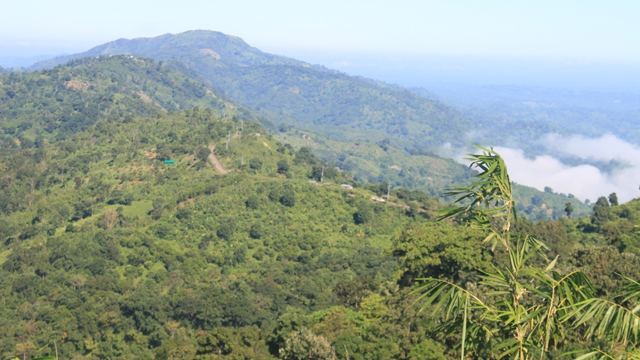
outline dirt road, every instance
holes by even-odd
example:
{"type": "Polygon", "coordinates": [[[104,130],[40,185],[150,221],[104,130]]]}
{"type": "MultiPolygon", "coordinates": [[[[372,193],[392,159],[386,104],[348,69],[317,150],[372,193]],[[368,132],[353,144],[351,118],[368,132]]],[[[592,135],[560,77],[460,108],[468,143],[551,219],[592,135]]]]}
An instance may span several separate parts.
{"type": "Polygon", "coordinates": [[[214,152],[215,146],[210,146],[212,147],[209,147],[210,152],[209,157],[213,164],[214,164],[216,171],[222,174],[226,174],[228,171],[223,168],[222,165],[214,154],[214,152]]]}

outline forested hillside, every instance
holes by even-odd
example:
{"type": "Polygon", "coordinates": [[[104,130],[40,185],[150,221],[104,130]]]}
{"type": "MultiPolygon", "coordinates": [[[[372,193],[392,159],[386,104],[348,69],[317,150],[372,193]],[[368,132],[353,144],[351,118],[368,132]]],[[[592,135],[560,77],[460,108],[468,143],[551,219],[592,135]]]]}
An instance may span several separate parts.
{"type": "MultiPolygon", "coordinates": [[[[0,114],[4,121],[0,125],[2,146],[40,147],[46,141],[66,138],[103,118],[130,115],[146,115],[159,112],[174,111],[195,105],[212,109],[216,114],[254,119],[259,117],[240,106],[224,101],[203,85],[188,76],[195,76],[192,70],[177,62],[158,62],[154,60],[121,55],[77,59],[52,69],[1,77],[0,97],[6,100],[0,106],[0,114]]],[[[441,158],[432,153],[413,149],[411,154],[402,149],[402,144],[380,132],[373,137],[381,140],[336,141],[324,136],[282,125],[274,132],[287,136],[280,140],[297,148],[307,146],[326,161],[352,172],[357,182],[391,182],[392,186],[424,191],[437,198],[446,185],[466,183],[470,173],[462,166],[449,159],[441,158]],[[306,133],[309,137],[301,138],[306,133]]],[[[591,209],[577,200],[543,195],[551,198],[542,202],[529,201],[539,192],[525,191],[527,197],[521,196],[523,202],[532,207],[522,214],[531,219],[560,217],[564,215],[564,200],[573,202],[576,217],[587,214],[591,209]]],[[[385,104],[392,109],[395,104],[385,104]]]]}
{"type": "Polygon", "coordinates": [[[458,112],[436,101],[425,99],[408,90],[345,74],[284,57],[268,54],[251,47],[239,38],[211,31],[190,31],[174,35],[169,34],[149,39],[119,40],[96,47],[86,52],[45,61],[34,65],[33,69],[40,69],[64,63],[69,60],[90,56],[118,54],[133,54],[161,60],[178,60],[198,74],[200,79],[231,99],[260,113],[268,119],[263,125],[276,126],[283,122],[293,125],[298,128],[316,131],[339,140],[369,139],[377,142],[388,137],[407,150],[416,147],[436,147],[447,141],[461,146],[464,140],[460,135],[469,130],[472,124],[458,112]]]}
{"type": "MultiPolygon", "coordinates": [[[[62,358],[89,359],[183,359],[241,359],[297,358],[302,354],[341,359],[448,359],[456,356],[453,340],[439,329],[440,320],[425,312],[419,314],[408,291],[416,277],[433,276],[465,282],[472,288],[477,281],[473,270],[504,261],[501,254],[482,244],[483,232],[452,222],[433,223],[434,211],[440,208],[439,202],[423,193],[396,189],[387,203],[373,202],[370,197],[383,195],[387,188],[379,185],[358,186],[348,175],[318,161],[305,147],[297,151],[274,140],[253,122],[216,116],[212,111],[195,109],[149,117],[109,117],[66,139],[35,148],[5,148],[2,158],[0,234],[2,241],[0,257],[3,307],[0,311],[0,350],[3,356],[31,356],[53,354],[56,346],[62,358]],[[212,166],[210,146],[227,173],[223,175],[212,166]],[[340,187],[341,182],[353,185],[353,190],[340,187]]],[[[640,277],[639,202],[612,206],[603,198],[598,201],[592,218],[533,223],[519,221],[517,231],[533,235],[548,243],[552,256],[559,255],[557,271],[583,270],[592,278],[599,294],[607,297],[623,282],[619,275],[640,277]]],[[[555,353],[591,345],[570,338],[555,353]]]]}
{"type": "Polygon", "coordinates": [[[157,112],[174,111],[195,106],[207,107],[231,115],[237,113],[203,85],[180,72],[184,67],[179,64],[165,64],[149,59],[138,59],[127,56],[112,56],[114,57],[84,58],[47,70],[28,73],[13,73],[0,77],[0,127],[5,135],[4,145],[13,141],[7,137],[18,139],[27,148],[34,142],[38,143],[46,139],[64,139],[108,116],[149,115],[157,112]]]}
{"type": "Polygon", "coordinates": [[[291,148],[269,139],[253,122],[226,121],[207,110],[192,110],[150,118],[121,117],[105,119],[64,141],[35,148],[6,150],[3,159],[1,212],[3,309],[0,318],[3,355],[32,346],[51,354],[54,341],[65,358],[77,354],[98,358],[150,358],[157,348],[195,353],[198,331],[226,327],[239,327],[251,337],[263,341],[283,314],[322,310],[341,303],[359,302],[380,287],[392,287],[391,279],[398,262],[385,253],[393,235],[412,219],[426,219],[438,202],[425,196],[406,192],[400,195],[411,207],[377,205],[369,199],[374,193],[365,189],[344,190],[337,184],[351,181],[332,168],[325,170],[324,179],[334,185],[313,184],[308,181],[320,177],[320,163],[305,149],[294,153],[291,148]],[[208,146],[215,146],[215,154],[230,173],[218,176],[210,162],[208,146]],[[356,293],[346,284],[361,275],[356,293]],[[233,132],[227,151],[225,143],[229,132],[233,132]],[[175,165],[166,165],[164,159],[174,159],[175,165]]]}
{"type": "MultiPolygon", "coordinates": [[[[322,159],[354,173],[354,180],[362,182],[381,183],[390,183],[392,188],[403,188],[428,192],[429,196],[440,197],[443,193],[443,189],[449,186],[467,184],[474,173],[465,166],[451,159],[441,157],[430,152],[415,150],[410,153],[399,150],[387,139],[375,143],[367,141],[345,142],[332,140],[320,134],[281,127],[276,136],[279,140],[297,147],[307,146],[322,159]]],[[[549,191],[542,192],[537,189],[514,183],[514,195],[518,204],[517,209],[520,215],[530,220],[544,219],[549,220],[567,216],[566,210],[567,204],[571,204],[572,211],[571,216],[577,217],[588,216],[592,211],[591,207],[570,194],[560,194],[549,191]]]]}

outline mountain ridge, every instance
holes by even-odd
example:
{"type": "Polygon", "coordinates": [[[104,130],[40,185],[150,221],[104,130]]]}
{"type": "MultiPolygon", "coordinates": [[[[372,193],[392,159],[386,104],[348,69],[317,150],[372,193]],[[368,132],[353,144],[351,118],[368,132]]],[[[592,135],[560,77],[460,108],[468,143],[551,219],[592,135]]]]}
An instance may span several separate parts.
{"type": "Polygon", "coordinates": [[[380,132],[391,138],[404,149],[409,150],[414,147],[434,148],[446,142],[464,145],[459,135],[463,129],[473,126],[460,112],[434,100],[425,99],[406,89],[383,84],[378,81],[351,76],[344,73],[282,56],[269,54],[250,46],[240,38],[213,31],[197,30],[173,35],[167,34],[155,38],[121,39],[95,47],[87,52],[67,56],[35,64],[32,70],[50,67],[70,59],[91,56],[113,55],[117,53],[143,56],[163,61],[172,60],[180,61],[196,73],[199,79],[230,99],[260,113],[265,119],[262,124],[272,129],[281,122],[344,140],[359,138],[368,131],[380,132]]]}

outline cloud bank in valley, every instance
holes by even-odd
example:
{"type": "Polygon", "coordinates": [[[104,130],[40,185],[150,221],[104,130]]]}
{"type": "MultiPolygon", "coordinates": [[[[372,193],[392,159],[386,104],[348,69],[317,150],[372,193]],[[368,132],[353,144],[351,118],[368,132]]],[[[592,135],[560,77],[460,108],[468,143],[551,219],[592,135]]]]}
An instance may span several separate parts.
{"type": "Polygon", "coordinates": [[[609,173],[603,172],[591,165],[570,166],[551,156],[538,156],[532,159],[525,156],[523,150],[504,147],[494,147],[506,161],[512,181],[542,190],[546,186],[553,188],[555,192],[570,193],[583,200],[588,199],[594,201],[600,196],[607,196],[613,192],[617,193],[620,201],[625,202],[640,196],[640,148],[622,140],[613,135],[605,135],[599,138],[587,138],[580,136],[565,137],[555,134],[550,134],[540,139],[551,152],[604,162],[615,160],[629,166],[609,173]]]}

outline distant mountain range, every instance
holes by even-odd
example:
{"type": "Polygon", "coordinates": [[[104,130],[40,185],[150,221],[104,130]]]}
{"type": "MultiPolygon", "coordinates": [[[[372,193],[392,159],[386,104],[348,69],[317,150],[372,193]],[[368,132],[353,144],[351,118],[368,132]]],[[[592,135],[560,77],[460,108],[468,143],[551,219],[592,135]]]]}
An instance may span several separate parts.
{"type": "Polygon", "coordinates": [[[282,123],[317,132],[338,140],[368,139],[378,141],[388,138],[401,149],[424,148],[435,148],[446,142],[463,145],[465,140],[461,135],[472,126],[471,122],[459,112],[437,101],[424,98],[406,89],[346,74],[285,57],[268,54],[250,46],[240,38],[216,32],[197,30],[174,35],[168,34],[153,38],[121,39],[98,46],[86,52],[56,58],[37,63],[30,69],[35,70],[50,68],[73,59],[119,54],[149,57],[161,61],[177,60],[185,64],[205,83],[213,87],[225,96],[256,111],[264,117],[263,124],[273,129],[282,123]]]}

